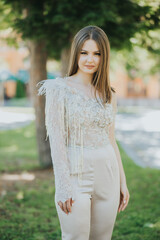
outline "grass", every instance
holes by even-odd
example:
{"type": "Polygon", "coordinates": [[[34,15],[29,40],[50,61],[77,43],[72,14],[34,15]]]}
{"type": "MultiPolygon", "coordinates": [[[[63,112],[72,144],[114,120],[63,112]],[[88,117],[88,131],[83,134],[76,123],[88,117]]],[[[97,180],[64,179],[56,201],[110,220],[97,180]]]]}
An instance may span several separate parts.
{"type": "Polygon", "coordinates": [[[31,125],[23,128],[21,128],[14,130],[4,131],[0,132],[0,171],[6,171],[11,172],[17,170],[31,170],[35,168],[39,167],[39,165],[37,153],[36,148],[35,129],[33,122],[31,125]]]}
{"type": "Polygon", "coordinates": [[[128,186],[130,194],[130,201],[125,211],[118,214],[113,234],[113,240],[156,240],[160,239],[160,206],[159,202],[160,192],[160,171],[155,169],[146,168],[142,168],[134,164],[131,160],[119,146],[124,167],[126,175],[128,186]]]}
{"type": "MultiPolygon", "coordinates": [[[[47,170],[39,170],[39,163],[37,158],[34,122],[28,126],[18,130],[6,131],[0,133],[0,170],[1,174],[0,185],[1,189],[0,204],[0,240],[60,240],[60,227],[54,203],[54,180],[52,168],[47,170]],[[11,175],[15,171],[19,177],[24,170],[28,170],[35,177],[34,180],[8,181],[1,178],[4,176],[4,171],[11,175]]],[[[137,166],[131,160],[119,146],[127,180],[128,186],[130,193],[130,201],[126,209],[122,212],[118,213],[113,233],[112,240],[156,240],[160,239],[160,218],[159,197],[160,193],[159,170],[150,169],[148,168],[144,169],[137,166]]]]}
{"type": "Polygon", "coordinates": [[[15,107],[15,106],[20,107],[27,107],[32,105],[31,101],[26,97],[22,98],[12,98],[8,100],[5,100],[5,104],[6,106],[15,107]]]}

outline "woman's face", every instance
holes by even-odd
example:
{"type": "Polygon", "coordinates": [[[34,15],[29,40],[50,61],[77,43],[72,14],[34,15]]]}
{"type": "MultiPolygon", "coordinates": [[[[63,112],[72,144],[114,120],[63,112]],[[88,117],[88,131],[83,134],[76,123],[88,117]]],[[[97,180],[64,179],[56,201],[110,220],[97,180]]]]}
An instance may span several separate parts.
{"type": "Polygon", "coordinates": [[[100,52],[95,41],[90,39],[88,40],[86,40],[80,52],[79,60],[78,61],[78,65],[79,69],[83,72],[92,74],[97,71],[100,61],[100,52]]]}

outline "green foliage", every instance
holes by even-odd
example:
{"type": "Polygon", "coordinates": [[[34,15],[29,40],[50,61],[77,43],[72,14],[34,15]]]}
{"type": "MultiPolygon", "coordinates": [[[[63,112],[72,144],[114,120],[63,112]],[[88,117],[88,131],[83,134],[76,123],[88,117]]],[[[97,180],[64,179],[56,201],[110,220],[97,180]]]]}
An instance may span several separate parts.
{"type": "Polygon", "coordinates": [[[17,80],[16,92],[16,96],[14,97],[18,98],[22,98],[26,97],[26,95],[25,84],[19,80],[17,80]]]}
{"type": "MultiPolygon", "coordinates": [[[[33,169],[30,173],[34,175],[35,179],[31,181],[19,181],[5,182],[5,194],[0,195],[0,210],[1,214],[0,229],[0,240],[60,240],[60,227],[54,201],[54,193],[55,193],[53,172],[52,169],[40,171],[33,171],[37,162],[37,157],[35,141],[35,131],[33,123],[32,124],[24,128],[17,130],[1,132],[1,139],[4,139],[0,146],[1,153],[0,158],[0,169],[1,173],[5,169],[8,173],[12,173],[13,169],[17,174],[21,174],[20,170],[24,170],[33,169]],[[13,143],[17,146],[15,151],[13,151],[13,143]],[[21,165],[17,164],[17,159],[21,160],[21,165]],[[31,166],[27,168],[27,162],[31,166]]],[[[135,165],[133,161],[129,158],[118,144],[126,175],[130,196],[130,200],[126,209],[122,212],[118,213],[113,233],[112,240],[156,240],[160,239],[160,223],[159,192],[160,187],[159,176],[159,170],[156,170],[148,168],[142,168],[135,165]]],[[[1,183],[3,187],[2,180],[1,183]]]]}
{"type": "Polygon", "coordinates": [[[1,38],[1,42],[3,39],[9,46],[13,46],[17,48],[18,47],[17,38],[16,32],[12,30],[11,26],[15,18],[18,18],[17,13],[16,11],[12,11],[10,4],[4,4],[4,0],[0,1],[0,31],[7,30],[8,33],[11,33],[4,38],[6,39],[1,38]]]}
{"type": "Polygon", "coordinates": [[[137,32],[139,32],[141,36],[145,32],[159,28],[159,23],[158,6],[153,8],[153,6],[148,4],[142,5],[140,1],[136,0],[135,1],[125,0],[95,0],[91,1],[79,0],[76,1],[72,0],[68,1],[68,0],[27,0],[20,1],[16,0],[3,0],[3,3],[9,4],[12,9],[14,9],[15,16],[12,22],[12,26],[21,34],[24,39],[34,39],[37,41],[41,39],[45,40],[49,55],[51,57],[59,58],[62,49],[70,46],[72,38],[79,29],[87,25],[96,25],[102,27],[107,34],[111,43],[111,48],[120,49],[126,48],[131,49],[132,45],[130,39],[137,32]]]}

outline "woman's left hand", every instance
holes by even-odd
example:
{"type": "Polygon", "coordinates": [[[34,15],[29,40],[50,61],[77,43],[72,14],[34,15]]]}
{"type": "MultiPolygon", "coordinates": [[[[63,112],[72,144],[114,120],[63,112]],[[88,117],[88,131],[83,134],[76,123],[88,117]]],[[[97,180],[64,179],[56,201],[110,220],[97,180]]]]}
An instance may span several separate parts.
{"type": "Polygon", "coordinates": [[[118,209],[118,212],[123,211],[127,206],[129,201],[130,195],[126,184],[121,184],[120,189],[120,201],[118,209]]]}

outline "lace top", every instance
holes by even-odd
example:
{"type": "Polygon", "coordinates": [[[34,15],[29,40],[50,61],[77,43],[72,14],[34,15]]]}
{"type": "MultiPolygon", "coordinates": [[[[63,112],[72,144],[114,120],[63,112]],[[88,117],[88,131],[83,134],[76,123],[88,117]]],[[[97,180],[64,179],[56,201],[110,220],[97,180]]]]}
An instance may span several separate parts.
{"type": "Polygon", "coordinates": [[[64,202],[71,197],[73,198],[72,188],[70,180],[70,173],[78,173],[79,180],[82,178],[83,166],[83,152],[84,148],[90,148],[92,149],[102,147],[109,143],[109,127],[114,121],[117,109],[115,94],[112,95],[112,102],[103,104],[100,98],[98,97],[99,102],[94,98],[90,98],[76,88],[69,86],[64,78],[59,77],[55,79],[45,80],[37,83],[41,85],[38,91],[38,95],[46,95],[45,114],[45,122],[47,133],[47,137],[49,136],[52,160],[54,169],[56,193],[58,201],[64,202]],[[77,165],[72,160],[71,164],[68,159],[68,149],[72,147],[74,152],[77,147],[80,150],[78,156],[78,163],[77,165]]]}

